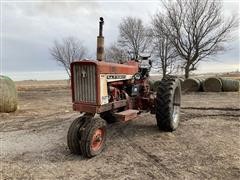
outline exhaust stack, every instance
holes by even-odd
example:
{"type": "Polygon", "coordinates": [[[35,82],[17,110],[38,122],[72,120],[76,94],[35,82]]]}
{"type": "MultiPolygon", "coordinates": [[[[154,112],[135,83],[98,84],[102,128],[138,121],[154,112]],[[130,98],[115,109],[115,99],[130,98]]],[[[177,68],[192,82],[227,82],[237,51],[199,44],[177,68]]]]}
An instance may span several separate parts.
{"type": "Polygon", "coordinates": [[[97,60],[99,61],[103,61],[104,59],[104,37],[102,33],[103,33],[103,27],[104,21],[103,17],[100,17],[99,28],[99,35],[97,37],[97,60]]]}

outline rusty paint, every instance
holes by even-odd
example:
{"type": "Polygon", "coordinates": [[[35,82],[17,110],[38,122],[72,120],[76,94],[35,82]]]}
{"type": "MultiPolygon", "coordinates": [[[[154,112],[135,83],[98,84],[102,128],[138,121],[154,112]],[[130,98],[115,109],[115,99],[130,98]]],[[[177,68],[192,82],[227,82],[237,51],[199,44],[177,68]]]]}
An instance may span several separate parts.
{"type": "Polygon", "coordinates": [[[134,61],[130,62],[129,62],[126,64],[122,64],[110,63],[102,61],[86,60],[82,60],[84,61],[77,61],[72,63],[72,65],[79,63],[84,64],[94,64],[96,65],[98,70],[98,74],[126,74],[133,75],[138,72],[138,63],[134,61]]]}

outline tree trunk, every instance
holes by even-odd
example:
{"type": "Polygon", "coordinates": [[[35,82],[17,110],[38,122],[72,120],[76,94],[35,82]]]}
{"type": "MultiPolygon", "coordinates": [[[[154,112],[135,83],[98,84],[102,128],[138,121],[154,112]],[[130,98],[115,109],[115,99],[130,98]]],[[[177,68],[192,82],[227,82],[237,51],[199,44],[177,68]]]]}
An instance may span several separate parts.
{"type": "Polygon", "coordinates": [[[188,64],[185,68],[185,79],[189,78],[189,76],[190,66],[188,64]]]}
{"type": "Polygon", "coordinates": [[[161,78],[165,78],[166,76],[166,68],[164,66],[162,69],[162,75],[163,77],[161,78]]]}

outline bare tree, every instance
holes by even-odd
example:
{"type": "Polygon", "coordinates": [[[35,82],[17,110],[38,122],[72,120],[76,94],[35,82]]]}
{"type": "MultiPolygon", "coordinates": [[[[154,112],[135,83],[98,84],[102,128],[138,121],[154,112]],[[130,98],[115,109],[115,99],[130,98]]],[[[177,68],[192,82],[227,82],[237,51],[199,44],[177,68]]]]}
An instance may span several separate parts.
{"type": "Polygon", "coordinates": [[[161,68],[161,70],[163,78],[167,75],[169,75],[175,73],[179,70],[179,62],[177,58],[178,54],[174,51],[170,42],[169,39],[165,38],[156,38],[156,40],[154,42],[154,54],[156,58],[153,62],[154,63],[155,63],[153,67],[156,69],[157,68],[161,68]]]}
{"type": "Polygon", "coordinates": [[[164,27],[164,33],[169,36],[169,41],[173,44],[179,55],[183,60],[183,65],[185,72],[185,77],[188,78],[191,71],[196,70],[196,65],[207,57],[214,55],[219,52],[225,50],[225,44],[229,39],[231,30],[233,30],[236,24],[236,19],[233,17],[227,20],[222,16],[222,6],[221,2],[214,0],[189,0],[185,1],[179,0],[174,1],[169,1],[164,4],[166,10],[166,14],[159,13],[155,15],[155,19],[159,20],[159,23],[162,23],[164,27]],[[162,16],[167,17],[163,20],[162,16]]]}
{"type": "Polygon", "coordinates": [[[108,48],[105,50],[106,59],[105,57],[106,61],[110,62],[114,62],[122,64],[123,63],[128,60],[128,55],[126,51],[118,45],[115,43],[113,44],[108,48]]]}
{"type": "Polygon", "coordinates": [[[173,45],[169,39],[169,35],[165,33],[163,33],[164,27],[162,23],[164,17],[162,16],[163,17],[157,17],[153,18],[152,23],[153,26],[152,31],[154,48],[154,52],[156,59],[152,62],[156,64],[152,67],[159,68],[161,68],[163,78],[167,75],[178,72],[177,71],[179,66],[178,59],[178,54],[176,50],[173,45]],[[161,22],[159,19],[161,18],[161,22]]]}
{"type": "Polygon", "coordinates": [[[87,49],[83,46],[81,41],[75,38],[71,37],[68,37],[66,38],[59,42],[60,41],[55,41],[53,47],[50,48],[50,53],[53,58],[64,67],[66,71],[70,78],[70,65],[72,62],[81,60],[84,58],[86,58],[87,53],[87,49]]]}
{"type": "Polygon", "coordinates": [[[149,44],[151,43],[151,38],[148,33],[148,29],[145,27],[144,26],[142,20],[137,18],[129,17],[127,17],[123,19],[119,26],[120,33],[119,40],[120,41],[118,41],[121,46],[129,51],[133,52],[134,58],[137,59],[138,59],[140,53],[143,52],[149,48],[149,44]]]}

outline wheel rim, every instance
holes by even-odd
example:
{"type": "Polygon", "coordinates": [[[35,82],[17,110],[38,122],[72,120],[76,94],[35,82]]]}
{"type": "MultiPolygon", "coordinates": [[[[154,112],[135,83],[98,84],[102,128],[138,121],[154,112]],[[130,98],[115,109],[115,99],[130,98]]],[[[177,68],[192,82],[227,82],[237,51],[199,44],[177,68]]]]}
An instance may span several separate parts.
{"type": "Polygon", "coordinates": [[[98,151],[101,147],[103,143],[104,139],[105,132],[103,128],[100,128],[96,130],[92,138],[91,145],[91,149],[94,151],[98,151]]]}
{"type": "Polygon", "coordinates": [[[174,123],[177,123],[179,118],[180,108],[180,91],[178,87],[175,89],[173,100],[173,110],[172,117],[174,118],[172,118],[174,123]]]}

